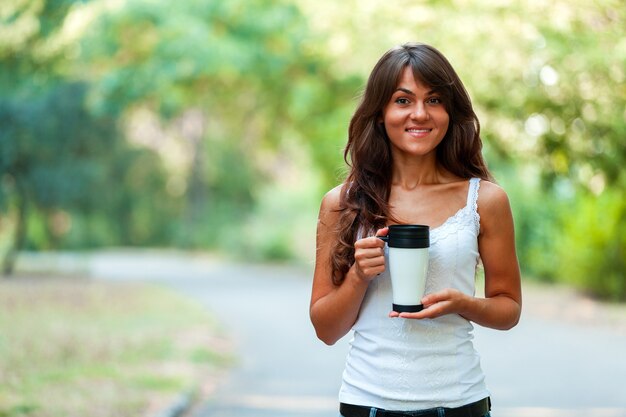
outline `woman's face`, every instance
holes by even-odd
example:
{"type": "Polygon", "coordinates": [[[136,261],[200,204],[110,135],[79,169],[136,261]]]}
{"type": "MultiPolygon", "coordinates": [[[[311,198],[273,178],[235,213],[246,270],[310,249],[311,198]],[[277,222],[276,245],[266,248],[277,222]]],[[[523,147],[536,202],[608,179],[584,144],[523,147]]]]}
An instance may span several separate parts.
{"type": "Polygon", "coordinates": [[[415,79],[411,67],[405,67],[395,91],[383,111],[383,122],[391,144],[392,154],[397,157],[401,155],[408,156],[424,156],[434,151],[446,134],[449,124],[449,116],[440,95],[434,91],[430,87],[415,79]]]}

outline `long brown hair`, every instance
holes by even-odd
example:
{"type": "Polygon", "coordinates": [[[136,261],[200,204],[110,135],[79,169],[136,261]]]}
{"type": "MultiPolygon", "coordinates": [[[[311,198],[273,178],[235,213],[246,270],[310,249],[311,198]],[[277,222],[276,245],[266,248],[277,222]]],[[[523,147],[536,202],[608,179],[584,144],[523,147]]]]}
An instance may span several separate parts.
{"type": "Polygon", "coordinates": [[[331,257],[334,284],[339,285],[354,262],[354,243],[361,233],[365,236],[385,226],[390,217],[389,197],[391,188],[392,158],[388,136],[382,123],[383,110],[393,94],[404,68],[409,67],[413,70],[414,77],[438,92],[442,98],[449,116],[449,126],[445,136],[437,148],[437,161],[445,169],[462,178],[477,177],[488,180],[493,180],[481,154],[480,124],[472,106],[470,98],[460,79],[446,58],[435,48],[426,44],[408,43],[390,49],[380,59],[372,70],[360,102],[350,122],[348,142],[344,152],[344,159],[350,169],[341,191],[338,227],[338,238],[331,257]]]}

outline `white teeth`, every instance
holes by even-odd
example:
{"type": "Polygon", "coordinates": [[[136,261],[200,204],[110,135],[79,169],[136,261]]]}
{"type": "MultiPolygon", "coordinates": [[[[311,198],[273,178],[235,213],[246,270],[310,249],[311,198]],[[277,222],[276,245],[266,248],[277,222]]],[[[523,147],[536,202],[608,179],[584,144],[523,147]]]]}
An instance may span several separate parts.
{"type": "Polygon", "coordinates": [[[417,133],[429,132],[431,130],[429,129],[407,129],[408,132],[417,133]]]}

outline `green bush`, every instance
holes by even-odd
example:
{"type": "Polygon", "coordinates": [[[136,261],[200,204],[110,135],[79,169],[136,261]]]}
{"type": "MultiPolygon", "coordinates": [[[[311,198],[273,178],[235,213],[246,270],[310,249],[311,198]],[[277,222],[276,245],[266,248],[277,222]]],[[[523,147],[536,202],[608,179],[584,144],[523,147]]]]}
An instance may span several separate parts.
{"type": "Polygon", "coordinates": [[[522,168],[510,167],[504,172],[497,172],[496,177],[508,193],[512,208],[515,225],[517,251],[521,269],[525,276],[529,276],[543,281],[554,282],[558,280],[558,271],[556,267],[558,263],[558,255],[555,249],[554,236],[559,233],[562,217],[562,207],[565,203],[553,195],[542,190],[535,173],[525,172],[522,168]]]}
{"type": "Polygon", "coordinates": [[[581,187],[575,188],[574,184],[563,178],[550,187],[542,186],[538,176],[517,166],[497,175],[509,195],[515,220],[518,257],[524,276],[549,282],[560,282],[573,285],[585,292],[604,299],[619,301],[626,300],[626,197],[619,187],[607,188],[597,196],[581,187]]]}
{"type": "Polygon", "coordinates": [[[600,297],[617,301],[626,299],[626,196],[622,190],[608,189],[599,195],[585,194],[578,195],[565,214],[567,220],[562,222],[562,233],[555,241],[559,261],[558,268],[560,280],[571,283],[600,297]]]}

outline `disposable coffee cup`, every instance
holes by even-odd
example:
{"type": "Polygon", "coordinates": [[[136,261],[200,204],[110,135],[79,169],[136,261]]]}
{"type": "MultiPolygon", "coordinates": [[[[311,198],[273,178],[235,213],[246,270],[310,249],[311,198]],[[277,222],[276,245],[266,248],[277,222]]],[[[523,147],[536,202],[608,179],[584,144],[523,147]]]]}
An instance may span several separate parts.
{"type": "Polygon", "coordinates": [[[388,267],[391,278],[393,300],[392,307],[394,312],[417,312],[423,309],[421,301],[424,295],[429,258],[429,226],[423,225],[403,225],[390,225],[387,236],[380,236],[382,240],[386,241],[389,249],[388,267]]]}

